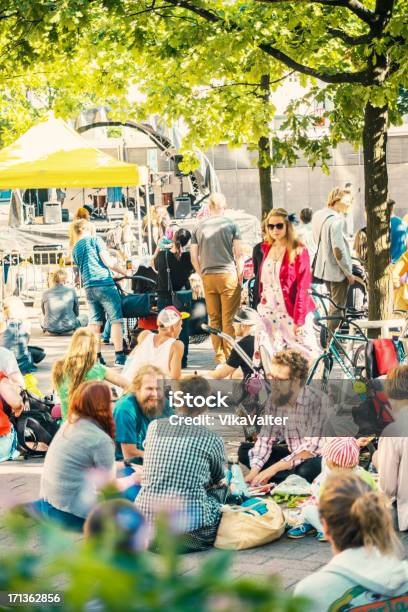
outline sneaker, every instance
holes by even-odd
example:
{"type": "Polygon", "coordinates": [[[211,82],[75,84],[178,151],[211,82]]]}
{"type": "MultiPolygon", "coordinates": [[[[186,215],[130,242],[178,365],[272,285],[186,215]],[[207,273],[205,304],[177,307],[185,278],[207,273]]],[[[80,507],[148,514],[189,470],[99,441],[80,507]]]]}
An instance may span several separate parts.
{"type": "Polygon", "coordinates": [[[320,542],[327,542],[327,540],[323,532],[317,532],[316,536],[316,540],[320,542]]]}
{"type": "Polygon", "coordinates": [[[313,526],[307,523],[305,523],[295,527],[294,527],[287,532],[287,537],[293,539],[300,539],[305,537],[308,535],[315,535],[317,531],[313,526]]]}
{"type": "Polygon", "coordinates": [[[116,355],[114,363],[114,365],[118,366],[122,366],[125,365],[126,361],[126,356],[123,354],[119,355],[116,355]]]}

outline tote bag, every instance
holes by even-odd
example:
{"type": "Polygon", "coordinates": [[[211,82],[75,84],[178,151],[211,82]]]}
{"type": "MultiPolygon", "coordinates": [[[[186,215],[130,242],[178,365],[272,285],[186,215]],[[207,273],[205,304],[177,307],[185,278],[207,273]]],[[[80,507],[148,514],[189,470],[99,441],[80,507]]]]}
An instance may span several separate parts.
{"type": "Polygon", "coordinates": [[[222,511],[222,516],[214,545],[216,548],[230,550],[242,550],[257,547],[271,542],[281,537],[285,529],[285,519],[281,509],[273,499],[267,499],[253,498],[251,506],[223,506],[222,511]]]}

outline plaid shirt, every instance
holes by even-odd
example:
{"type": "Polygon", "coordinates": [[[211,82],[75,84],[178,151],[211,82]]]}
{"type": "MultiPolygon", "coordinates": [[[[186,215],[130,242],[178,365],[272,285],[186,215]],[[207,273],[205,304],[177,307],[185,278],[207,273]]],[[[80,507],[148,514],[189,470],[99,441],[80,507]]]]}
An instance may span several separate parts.
{"type": "Polygon", "coordinates": [[[150,523],[156,514],[164,509],[178,513],[177,522],[185,532],[217,524],[220,519],[220,503],[207,494],[207,489],[216,484],[224,478],[226,461],[224,444],[222,438],[203,426],[199,426],[180,424],[172,425],[169,419],[160,419],[151,423],[148,428],[144,449],[143,472],[142,487],[136,499],[136,506],[150,523]]]}
{"type": "Polygon", "coordinates": [[[306,386],[300,391],[295,407],[287,406],[277,408],[271,404],[266,414],[274,416],[285,416],[289,417],[286,425],[278,426],[266,425],[262,427],[254,447],[249,452],[250,466],[262,468],[272,453],[273,444],[278,438],[285,439],[290,453],[283,460],[291,463],[294,468],[299,465],[305,460],[295,456],[302,451],[308,451],[315,455],[320,455],[325,441],[323,434],[326,425],[328,401],[327,397],[306,386]],[[319,435],[312,437],[304,436],[307,431],[319,435]]]}

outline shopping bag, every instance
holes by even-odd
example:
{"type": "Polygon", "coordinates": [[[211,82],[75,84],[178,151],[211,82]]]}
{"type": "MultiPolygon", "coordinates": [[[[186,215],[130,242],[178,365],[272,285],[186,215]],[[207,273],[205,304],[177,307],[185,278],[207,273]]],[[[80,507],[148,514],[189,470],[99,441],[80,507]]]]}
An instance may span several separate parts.
{"type": "Polygon", "coordinates": [[[248,501],[252,505],[230,506],[222,506],[222,516],[214,545],[216,548],[230,550],[242,550],[257,547],[271,542],[281,537],[285,529],[285,521],[283,513],[280,507],[271,499],[266,499],[254,498],[248,501]]]}

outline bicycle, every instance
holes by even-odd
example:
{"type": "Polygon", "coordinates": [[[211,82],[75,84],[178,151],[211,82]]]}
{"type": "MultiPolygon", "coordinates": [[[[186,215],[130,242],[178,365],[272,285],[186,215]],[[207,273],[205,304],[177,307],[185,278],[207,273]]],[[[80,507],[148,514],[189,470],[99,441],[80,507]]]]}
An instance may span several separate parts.
{"type": "Polygon", "coordinates": [[[358,318],[365,316],[365,311],[349,310],[345,307],[339,307],[328,295],[327,296],[312,290],[311,295],[319,300],[323,311],[327,313],[327,302],[331,303],[341,315],[320,315],[316,318],[315,323],[320,329],[320,341],[324,352],[316,359],[308,375],[307,384],[311,384],[322,365],[323,367],[321,379],[322,389],[327,391],[330,375],[336,362],[339,366],[346,379],[356,383],[361,380],[361,369],[358,363],[355,359],[354,348],[354,342],[362,343],[363,347],[368,340],[368,338],[362,329],[358,324],[358,318]],[[330,321],[338,321],[339,325],[335,331],[332,331],[326,323],[330,321]],[[346,341],[353,344],[353,350],[347,350],[345,345],[346,341]],[[356,333],[351,333],[343,331],[345,325],[350,331],[350,327],[354,329],[356,333]]]}

